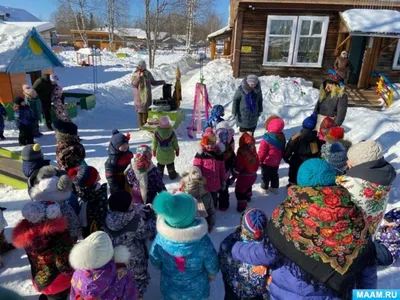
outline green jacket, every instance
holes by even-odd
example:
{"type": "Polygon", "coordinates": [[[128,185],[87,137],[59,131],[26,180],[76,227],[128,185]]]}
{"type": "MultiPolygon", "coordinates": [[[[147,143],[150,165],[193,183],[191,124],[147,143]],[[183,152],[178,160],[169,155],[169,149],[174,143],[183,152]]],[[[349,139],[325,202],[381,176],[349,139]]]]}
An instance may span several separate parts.
{"type": "Polygon", "coordinates": [[[50,108],[51,106],[51,97],[53,90],[55,86],[51,83],[49,74],[45,74],[41,76],[43,77],[37,79],[32,87],[38,94],[43,106],[46,108],[50,108]]]}
{"type": "Polygon", "coordinates": [[[158,128],[155,133],[153,137],[152,146],[152,150],[156,152],[156,158],[158,163],[162,165],[167,165],[173,163],[175,158],[175,151],[179,149],[178,141],[175,132],[170,128],[166,128],[164,129],[158,128]]]}

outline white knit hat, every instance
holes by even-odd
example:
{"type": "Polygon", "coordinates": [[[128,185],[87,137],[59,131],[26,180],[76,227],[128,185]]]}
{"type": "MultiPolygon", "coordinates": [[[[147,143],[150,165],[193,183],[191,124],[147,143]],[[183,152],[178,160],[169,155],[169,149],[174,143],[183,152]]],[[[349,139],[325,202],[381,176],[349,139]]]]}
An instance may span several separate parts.
{"type": "Polygon", "coordinates": [[[70,253],[69,258],[70,263],[73,268],[77,270],[90,270],[97,269],[105,265],[112,259],[114,255],[114,251],[113,247],[112,242],[108,234],[102,231],[96,231],[90,235],[85,239],[81,242],[74,246],[70,253]]]}
{"type": "Polygon", "coordinates": [[[378,142],[371,140],[366,140],[368,141],[363,141],[350,147],[347,154],[348,159],[353,167],[364,163],[377,160],[383,157],[383,151],[382,146],[378,142]]]}

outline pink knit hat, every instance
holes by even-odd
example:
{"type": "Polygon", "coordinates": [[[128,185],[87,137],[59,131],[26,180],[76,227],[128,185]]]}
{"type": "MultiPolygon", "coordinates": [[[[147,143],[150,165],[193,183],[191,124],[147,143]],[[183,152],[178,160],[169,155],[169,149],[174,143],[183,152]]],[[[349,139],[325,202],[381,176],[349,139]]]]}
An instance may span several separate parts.
{"type": "Polygon", "coordinates": [[[159,123],[159,127],[163,129],[169,128],[171,127],[169,119],[167,116],[163,116],[160,120],[159,123]]]}
{"type": "Polygon", "coordinates": [[[275,118],[271,120],[270,120],[267,126],[267,129],[269,133],[272,133],[277,134],[281,133],[284,127],[284,121],[280,118],[275,118]]]}

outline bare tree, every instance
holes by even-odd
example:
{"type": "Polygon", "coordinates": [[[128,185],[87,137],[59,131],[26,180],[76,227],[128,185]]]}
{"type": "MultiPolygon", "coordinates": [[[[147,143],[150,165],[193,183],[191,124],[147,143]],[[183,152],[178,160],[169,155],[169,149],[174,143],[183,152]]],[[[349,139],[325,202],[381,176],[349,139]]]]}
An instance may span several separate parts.
{"type": "Polygon", "coordinates": [[[113,51],[114,47],[114,39],[115,19],[115,5],[117,0],[107,0],[107,24],[109,35],[109,47],[110,51],[113,51]]]}
{"type": "Polygon", "coordinates": [[[191,47],[193,32],[196,4],[197,0],[187,0],[187,18],[186,37],[186,51],[189,52],[191,47]]]}

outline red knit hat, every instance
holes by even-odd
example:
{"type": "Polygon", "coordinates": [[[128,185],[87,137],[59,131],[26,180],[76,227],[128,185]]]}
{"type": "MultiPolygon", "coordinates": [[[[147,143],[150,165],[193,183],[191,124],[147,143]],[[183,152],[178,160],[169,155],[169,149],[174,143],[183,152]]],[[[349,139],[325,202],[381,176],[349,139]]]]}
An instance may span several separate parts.
{"type": "Polygon", "coordinates": [[[99,175],[97,169],[91,166],[79,166],[81,167],[72,168],[67,171],[68,175],[78,187],[89,187],[95,184],[99,175]]]}
{"type": "Polygon", "coordinates": [[[335,128],[331,128],[328,132],[327,137],[337,140],[345,138],[344,137],[344,128],[342,127],[333,127],[335,128]]]}

